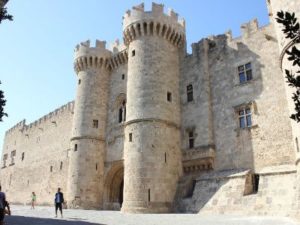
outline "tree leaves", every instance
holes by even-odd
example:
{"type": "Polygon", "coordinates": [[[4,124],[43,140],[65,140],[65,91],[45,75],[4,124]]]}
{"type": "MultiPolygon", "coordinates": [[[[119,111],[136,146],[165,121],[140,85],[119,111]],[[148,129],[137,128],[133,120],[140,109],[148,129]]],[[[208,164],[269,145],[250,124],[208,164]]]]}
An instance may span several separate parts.
{"type": "MultiPolygon", "coordinates": [[[[1,89],[0,92],[0,122],[4,121],[2,120],[5,115],[7,118],[8,114],[4,112],[4,106],[6,105],[6,101],[4,97],[4,93],[1,89]]],[[[0,83],[1,85],[1,81],[0,83]]]]}
{"type": "MultiPolygon", "coordinates": [[[[282,29],[283,33],[287,36],[285,36],[288,40],[288,38],[293,39],[294,43],[300,43],[300,27],[296,17],[295,18],[295,13],[292,13],[280,11],[277,15],[276,21],[281,24],[282,24],[284,28],[282,29]]],[[[297,72],[292,72],[292,70],[287,70],[286,68],[285,72],[288,85],[289,86],[296,89],[297,90],[293,93],[292,98],[294,102],[295,108],[295,113],[290,116],[290,118],[298,122],[300,122],[300,73],[299,69],[297,72]]],[[[293,67],[298,66],[296,67],[300,67],[300,51],[295,45],[290,49],[292,50],[287,49],[285,53],[288,55],[288,60],[292,62],[293,67]]]]}
{"type": "MultiPolygon", "coordinates": [[[[9,14],[8,15],[7,8],[3,7],[1,7],[0,10],[0,25],[3,20],[8,20],[12,21],[13,20],[13,16],[9,14]]],[[[4,1],[5,4],[7,1],[4,1]]]]}
{"type": "Polygon", "coordinates": [[[276,20],[277,22],[282,24],[284,27],[282,30],[285,35],[286,33],[286,38],[288,38],[292,39],[297,38],[299,42],[299,30],[300,26],[298,22],[297,23],[297,18],[295,17],[295,13],[291,13],[281,11],[277,13],[277,17],[276,20]]]}

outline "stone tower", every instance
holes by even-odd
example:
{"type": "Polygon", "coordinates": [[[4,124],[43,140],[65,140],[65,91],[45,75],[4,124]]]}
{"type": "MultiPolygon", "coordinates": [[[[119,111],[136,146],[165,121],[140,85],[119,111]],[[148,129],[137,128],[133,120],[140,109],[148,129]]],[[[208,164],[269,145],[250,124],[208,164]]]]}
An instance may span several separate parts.
{"type": "Polygon", "coordinates": [[[69,164],[67,200],[69,207],[82,208],[102,208],[104,162],[105,152],[105,132],[107,113],[108,88],[109,78],[108,61],[112,53],[105,49],[105,42],[96,41],[96,47],[90,47],[89,41],[77,45],[75,52],[75,70],[77,74],[78,80],[77,92],[75,101],[74,116],[72,128],[71,145],[70,159],[69,164]]]}
{"type": "Polygon", "coordinates": [[[178,179],[182,172],[180,142],[180,107],[179,84],[179,55],[185,40],[185,30],[184,21],[178,21],[178,15],[171,10],[166,16],[163,11],[163,5],[152,3],[152,11],[145,13],[143,4],[135,7],[126,13],[123,20],[123,29],[124,41],[127,46],[128,52],[127,108],[127,114],[125,131],[124,158],[125,173],[124,178],[124,199],[122,211],[127,212],[160,213],[169,212],[173,202],[178,179]]]}
{"type": "MultiPolygon", "coordinates": [[[[276,22],[277,12],[282,11],[286,12],[295,13],[299,23],[300,21],[300,3],[296,0],[287,1],[279,0],[267,0],[268,10],[269,10],[270,22],[273,23],[276,33],[279,46],[280,56],[279,61],[280,67],[281,67],[286,88],[286,95],[287,95],[289,111],[290,115],[294,112],[294,103],[292,99],[292,95],[295,90],[288,86],[288,85],[285,81],[286,80],[285,75],[285,70],[291,70],[294,72],[300,69],[295,67],[293,67],[292,62],[287,59],[288,57],[286,53],[285,54],[286,50],[290,50],[293,46],[297,45],[297,48],[300,49],[300,45],[295,43],[293,40],[285,38],[285,34],[282,31],[283,25],[276,22]]],[[[300,210],[300,153],[299,151],[300,125],[295,122],[294,120],[290,120],[291,125],[292,129],[294,144],[294,151],[296,155],[296,161],[295,163],[297,167],[297,184],[296,199],[297,197],[296,204],[296,211],[300,210]]],[[[295,214],[298,216],[298,213],[295,214]]]]}

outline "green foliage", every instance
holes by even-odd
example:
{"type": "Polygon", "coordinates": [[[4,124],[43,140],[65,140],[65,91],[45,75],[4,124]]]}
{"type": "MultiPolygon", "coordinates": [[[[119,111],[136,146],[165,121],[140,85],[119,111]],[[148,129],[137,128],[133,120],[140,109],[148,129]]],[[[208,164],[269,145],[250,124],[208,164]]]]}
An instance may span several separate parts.
{"type": "MultiPolygon", "coordinates": [[[[282,30],[284,34],[285,34],[287,39],[292,39],[292,40],[296,45],[296,43],[300,43],[300,27],[296,17],[295,18],[295,13],[290,13],[281,11],[277,13],[278,18],[277,16],[276,21],[284,26],[282,30]]],[[[289,70],[285,70],[288,85],[291,87],[296,89],[296,92],[294,92],[292,98],[294,102],[295,106],[295,113],[290,116],[290,118],[298,122],[300,122],[300,71],[293,72],[289,70]]],[[[285,53],[288,55],[288,60],[291,61],[293,66],[295,66],[300,67],[300,51],[295,45],[290,49],[292,50],[287,49],[285,53]]]]}
{"type": "MultiPolygon", "coordinates": [[[[4,112],[4,106],[6,105],[6,101],[4,97],[4,94],[2,90],[0,90],[0,122],[2,121],[4,120],[2,120],[4,116],[8,116],[8,114],[4,112]]],[[[1,81],[0,83],[1,85],[1,81]]]]}

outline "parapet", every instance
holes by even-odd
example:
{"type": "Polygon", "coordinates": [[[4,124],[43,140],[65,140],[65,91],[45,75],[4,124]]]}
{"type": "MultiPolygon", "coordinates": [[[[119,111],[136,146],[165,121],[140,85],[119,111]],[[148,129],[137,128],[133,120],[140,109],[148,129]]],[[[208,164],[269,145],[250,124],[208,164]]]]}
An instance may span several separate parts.
{"type": "Polygon", "coordinates": [[[152,3],[152,11],[144,11],[144,3],[133,7],[132,10],[128,10],[125,14],[123,18],[123,28],[125,44],[128,45],[130,41],[141,35],[152,35],[156,34],[164,37],[171,40],[175,45],[180,44],[184,41],[185,33],[185,21],[182,19],[178,19],[178,14],[171,9],[170,8],[167,14],[164,13],[164,6],[161,4],[152,3]]]}
{"type": "Polygon", "coordinates": [[[56,117],[60,114],[67,111],[72,112],[73,112],[74,108],[74,101],[71,101],[64,105],[51,112],[35,121],[27,125],[26,126],[26,121],[25,119],[18,123],[8,130],[7,130],[5,135],[12,133],[15,131],[18,131],[23,132],[28,130],[32,128],[34,128],[43,123],[50,121],[50,122],[54,122],[56,117]]]}
{"type": "Polygon", "coordinates": [[[248,37],[250,34],[255,32],[258,31],[259,28],[258,21],[256,18],[252,20],[247,23],[242,24],[241,27],[241,33],[243,37],[248,37]]]}
{"type": "Polygon", "coordinates": [[[75,51],[75,57],[74,68],[77,73],[82,70],[86,69],[90,67],[98,68],[105,67],[103,68],[108,68],[108,60],[111,56],[112,53],[108,50],[106,48],[106,43],[107,42],[103,41],[96,40],[95,47],[91,47],[90,45],[90,41],[88,40],[86,41],[81,43],[76,46],[75,51]]]}
{"type": "Polygon", "coordinates": [[[110,48],[113,53],[109,63],[110,65],[110,69],[113,69],[111,70],[118,68],[118,66],[123,65],[121,64],[125,64],[129,61],[128,60],[127,48],[122,42],[121,45],[118,39],[116,41],[110,45],[110,48]]]}

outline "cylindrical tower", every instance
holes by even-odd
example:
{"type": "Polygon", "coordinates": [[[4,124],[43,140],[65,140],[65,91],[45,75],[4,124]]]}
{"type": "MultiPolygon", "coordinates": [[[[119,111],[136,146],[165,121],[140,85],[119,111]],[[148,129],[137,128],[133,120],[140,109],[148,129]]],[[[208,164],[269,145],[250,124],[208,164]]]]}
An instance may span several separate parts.
{"type": "Polygon", "coordinates": [[[123,20],[123,31],[125,43],[128,47],[128,69],[127,92],[127,106],[125,134],[124,155],[125,174],[124,179],[124,199],[122,211],[127,212],[160,213],[169,212],[173,202],[179,176],[182,172],[180,142],[180,106],[179,83],[179,55],[185,40],[185,32],[184,21],[178,21],[178,15],[171,10],[167,16],[163,12],[163,6],[153,3],[151,12],[145,12],[143,4],[135,7],[126,13],[123,20]]]}
{"type": "Polygon", "coordinates": [[[112,53],[105,49],[105,42],[96,41],[96,47],[90,47],[89,40],[77,46],[75,50],[75,62],[74,67],[77,74],[78,80],[77,92],[75,102],[73,122],[68,177],[67,203],[70,208],[79,208],[90,209],[102,207],[103,184],[104,180],[103,176],[104,170],[105,142],[105,133],[107,113],[108,86],[109,78],[108,61],[112,53]]]}
{"type": "MultiPolygon", "coordinates": [[[[288,0],[290,1],[282,0],[267,0],[268,10],[269,10],[270,22],[273,23],[277,36],[279,46],[280,56],[279,63],[282,69],[283,73],[283,77],[287,96],[289,112],[291,116],[291,114],[295,113],[295,107],[294,102],[292,99],[293,94],[296,90],[290,87],[286,81],[285,75],[285,70],[293,71],[294,72],[299,71],[299,67],[293,66],[291,61],[288,60],[288,56],[286,53],[287,50],[291,50],[295,45],[300,50],[300,44],[296,44],[293,39],[286,38],[282,30],[284,25],[277,23],[276,19],[278,12],[282,11],[291,13],[295,13],[299,23],[300,21],[300,2],[297,0],[288,0]]],[[[294,120],[290,120],[292,129],[292,134],[294,146],[294,151],[296,154],[297,178],[296,187],[296,196],[295,213],[296,217],[299,217],[298,213],[300,208],[300,153],[299,149],[300,127],[298,123],[294,120]]]]}
{"type": "MultiPolygon", "coordinates": [[[[296,44],[293,40],[286,37],[282,30],[284,26],[276,21],[277,15],[278,12],[282,11],[286,12],[295,13],[299,23],[300,21],[300,5],[299,1],[293,0],[289,1],[277,0],[267,0],[268,9],[269,9],[270,22],[273,23],[274,27],[277,37],[279,48],[280,55],[279,62],[283,72],[283,77],[286,88],[285,87],[286,91],[290,115],[296,111],[294,110],[295,106],[293,99],[292,101],[293,92],[295,92],[295,89],[291,88],[286,81],[285,75],[285,70],[292,70],[294,73],[300,69],[293,66],[291,61],[288,60],[288,56],[286,53],[287,50],[289,50],[296,45],[299,50],[300,48],[300,44],[296,44]]],[[[298,145],[300,136],[300,127],[295,120],[290,120],[292,129],[294,146],[294,152],[297,153],[297,157],[296,162],[299,163],[300,161],[300,154],[298,145]]]]}

